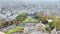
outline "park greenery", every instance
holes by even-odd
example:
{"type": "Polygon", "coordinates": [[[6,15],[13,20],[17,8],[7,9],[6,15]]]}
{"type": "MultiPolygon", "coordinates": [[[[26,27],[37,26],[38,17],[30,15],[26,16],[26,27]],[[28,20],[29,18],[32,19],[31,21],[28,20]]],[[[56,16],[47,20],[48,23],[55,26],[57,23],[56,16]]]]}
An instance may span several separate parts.
{"type": "Polygon", "coordinates": [[[54,21],[54,25],[55,25],[57,30],[60,30],[60,18],[58,18],[54,21]]]}
{"type": "Polygon", "coordinates": [[[51,21],[45,29],[46,31],[51,32],[55,27],[54,21],[52,21],[52,23],[51,21]]]}
{"type": "Polygon", "coordinates": [[[13,28],[9,30],[5,33],[7,34],[11,34],[11,33],[19,31],[19,32],[23,32],[24,28],[13,28]]]}
{"type": "Polygon", "coordinates": [[[47,32],[50,32],[51,30],[49,26],[46,26],[45,29],[47,32]]]}
{"type": "Polygon", "coordinates": [[[16,18],[16,19],[20,20],[21,23],[24,19],[25,21],[26,16],[27,18],[26,14],[19,14],[16,18]]]}
{"type": "MultiPolygon", "coordinates": [[[[60,18],[55,18],[55,16],[49,15],[38,14],[37,13],[35,17],[38,17],[36,19],[31,17],[30,15],[28,18],[26,14],[19,14],[16,18],[15,20],[9,21],[0,22],[0,29],[13,25],[19,25],[21,23],[27,23],[25,22],[30,23],[39,23],[37,22],[42,21],[42,23],[46,25],[47,24],[49,25],[44,29],[49,32],[55,28],[55,26],[57,30],[60,30],[60,18]],[[48,19],[52,19],[54,21],[52,22],[48,22],[48,19]]],[[[16,31],[22,31],[24,29],[22,28],[15,28],[8,30],[6,34],[9,34],[16,31]]]]}
{"type": "Polygon", "coordinates": [[[40,21],[38,19],[28,18],[27,18],[22,22],[26,23],[24,22],[30,23],[34,23],[32,22],[37,23],[40,21]]]}

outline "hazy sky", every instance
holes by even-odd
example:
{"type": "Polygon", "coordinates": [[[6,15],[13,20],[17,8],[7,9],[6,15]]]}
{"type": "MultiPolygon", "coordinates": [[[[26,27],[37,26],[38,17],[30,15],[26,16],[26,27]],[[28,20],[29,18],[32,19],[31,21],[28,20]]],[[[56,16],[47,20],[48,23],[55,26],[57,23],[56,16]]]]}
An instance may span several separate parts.
{"type": "Polygon", "coordinates": [[[40,1],[60,1],[60,0],[0,0],[1,1],[25,1],[26,3],[26,1],[30,2],[35,1],[35,2],[40,1]]]}
{"type": "Polygon", "coordinates": [[[7,2],[20,2],[18,1],[27,2],[36,2],[47,1],[60,1],[60,0],[0,0],[0,1],[7,2]]]}

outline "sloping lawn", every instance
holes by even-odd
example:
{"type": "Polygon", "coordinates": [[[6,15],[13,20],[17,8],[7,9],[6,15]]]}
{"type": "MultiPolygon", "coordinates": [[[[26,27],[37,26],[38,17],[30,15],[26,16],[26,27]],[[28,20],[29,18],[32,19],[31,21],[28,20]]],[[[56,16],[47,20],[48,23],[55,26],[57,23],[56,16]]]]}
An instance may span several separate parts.
{"type": "Polygon", "coordinates": [[[28,18],[27,18],[22,22],[28,22],[29,23],[36,22],[40,21],[38,19],[28,18]]]}
{"type": "Polygon", "coordinates": [[[5,33],[7,34],[10,34],[17,31],[23,32],[24,28],[14,28],[9,30],[5,33]]]}

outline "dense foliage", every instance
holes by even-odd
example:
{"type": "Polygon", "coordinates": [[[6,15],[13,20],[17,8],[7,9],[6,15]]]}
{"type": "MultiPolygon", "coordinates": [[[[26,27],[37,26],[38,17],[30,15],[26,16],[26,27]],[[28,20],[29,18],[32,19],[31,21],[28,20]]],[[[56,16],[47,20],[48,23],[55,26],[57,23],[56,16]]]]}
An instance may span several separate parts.
{"type": "Polygon", "coordinates": [[[26,15],[27,14],[19,14],[16,18],[16,19],[20,20],[21,23],[24,19],[25,21],[26,15]]]}
{"type": "Polygon", "coordinates": [[[60,18],[58,18],[58,19],[54,21],[54,25],[55,25],[57,30],[60,30],[60,18]]]}
{"type": "Polygon", "coordinates": [[[45,29],[46,31],[50,32],[51,31],[50,27],[47,26],[45,29]]]}
{"type": "Polygon", "coordinates": [[[55,27],[54,21],[52,21],[52,23],[51,21],[45,29],[46,31],[51,32],[55,27]]]}
{"type": "Polygon", "coordinates": [[[37,14],[39,22],[40,21],[42,21],[43,24],[47,24],[48,22],[48,16],[41,14],[37,14]]]}
{"type": "Polygon", "coordinates": [[[51,29],[51,30],[55,28],[54,22],[50,22],[49,25],[49,26],[51,29]]]}

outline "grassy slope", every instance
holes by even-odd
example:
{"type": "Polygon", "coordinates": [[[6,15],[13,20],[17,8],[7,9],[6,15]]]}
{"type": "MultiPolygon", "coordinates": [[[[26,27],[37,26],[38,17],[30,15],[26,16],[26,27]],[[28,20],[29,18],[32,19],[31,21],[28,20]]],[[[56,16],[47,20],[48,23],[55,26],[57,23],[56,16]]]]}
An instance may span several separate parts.
{"type": "Polygon", "coordinates": [[[5,33],[8,34],[10,34],[17,31],[23,31],[25,29],[23,28],[14,28],[9,30],[5,33]]]}

